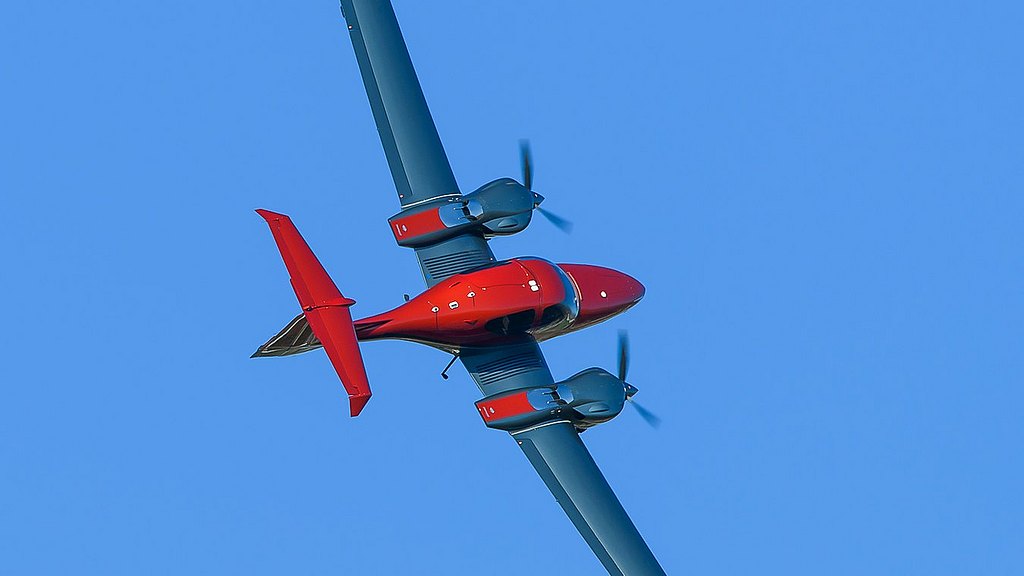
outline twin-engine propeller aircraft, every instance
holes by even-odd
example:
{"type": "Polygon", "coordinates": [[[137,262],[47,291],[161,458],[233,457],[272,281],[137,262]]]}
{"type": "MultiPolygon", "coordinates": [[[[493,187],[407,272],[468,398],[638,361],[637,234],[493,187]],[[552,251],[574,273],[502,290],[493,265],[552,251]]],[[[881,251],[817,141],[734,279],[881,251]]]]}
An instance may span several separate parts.
{"type": "MultiPolygon", "coordinates": [[[[614,418],[638,390],[626,382],[627,342],[620,338],[618,375],[593,367],[555,383],[537,342],[590,326],[626,311],[644,296],[644,286],[626,274],[598,266],[553,263],[536,257],[496,261],[487,240],[524,231],[544,198],[532,190],[530,150],[522,148],[523,181],[501,178],[461,195],[427,106],[392,7],[388,0],[341,0],[361,75],[403,210],[388,220],[398,245],[414,249],[428,290],[392,310],[353,322],[349,309],[354,301],[343,296],[288,217],[268,210],[256,210],[268,223],[288,271],[302,312],[252,356],[286,356],[323,347],[348,393],[352,417],[358,415],[372,395],[357,342],[385,338],[411,340],[443,350],[461,361],[484,395],[475,405],[486,426],[509,432],[610,574],[665,574],[579,438],[579,432],[614,418]]],[[[554,224],[566,229],[567,222],[549,214],[554,224]]]]}

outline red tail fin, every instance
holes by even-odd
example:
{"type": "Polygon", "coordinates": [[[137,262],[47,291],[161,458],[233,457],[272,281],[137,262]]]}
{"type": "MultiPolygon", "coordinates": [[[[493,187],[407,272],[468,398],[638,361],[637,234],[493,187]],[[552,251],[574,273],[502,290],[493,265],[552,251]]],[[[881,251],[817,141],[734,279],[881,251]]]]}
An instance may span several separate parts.
{"type": "Polygon", "coordinates": [[[289,273],[294,291],[313,332],[321,342],[350,397],[351,416],[357,416],[368,401],[371,394],[352,321],[348,308],[355,302],[343,296],[291,221],[288,216],[264,210],[255,211],[267,221],[289,273]]]}

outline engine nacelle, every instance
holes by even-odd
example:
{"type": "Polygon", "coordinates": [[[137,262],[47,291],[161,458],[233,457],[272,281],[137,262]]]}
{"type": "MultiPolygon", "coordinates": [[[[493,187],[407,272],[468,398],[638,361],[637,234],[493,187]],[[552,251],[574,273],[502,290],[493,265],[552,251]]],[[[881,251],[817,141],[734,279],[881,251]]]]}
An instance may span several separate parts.
{"type": "Polygon", "coordinates": [[[399,245],[410,247],[426,246],[475,229],[486,237],[515,234],[525,229],[531,220],[534,207],[543,199],[511,178],[502,178],[491,182],[464,196],[443,198],[397,214],[389,219],[392,231],[399,245]]]}
{"type": "Polygon", "coordinates": [[[515,390],[487,397],[475,403],[487,427],[511,431],[518,431],[547,421],[568,420],[580,431],[612,419],[620,413],[627,398],[628,384],[601,368],[590,368],[550,387],[541,387],[515,390]]]}

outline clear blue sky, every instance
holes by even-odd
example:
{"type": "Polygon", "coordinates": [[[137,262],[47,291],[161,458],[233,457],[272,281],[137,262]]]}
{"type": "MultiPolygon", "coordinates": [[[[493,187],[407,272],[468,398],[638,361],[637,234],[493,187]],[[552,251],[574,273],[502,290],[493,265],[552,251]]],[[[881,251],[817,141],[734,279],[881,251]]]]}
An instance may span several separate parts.
{"type": "MultiPolygon", "coordinates": [[[[1013,2],[496,2],[395,0],[398,15],[459,183],[466,191],[496,176],[518,176],[516,141],[530,137],[544,206],[576,221],[571,237],[538,220],[523,235],[491,243],[499,257],[526,255],[616,267],[646,283],[647,299],[623,317],[543,346],[556,378],[589,366],[613,367],[616,329],[630,329],[637,397],[665,420],[655,432],[631,412],[583,436],[638,526],[670,574],[1024,574],[1024,391],[1024,112],[1024,8],[1013,2]]],[[[0,188],[4,208],[0,409],[0,574],[518,574],[601,573],[599,565],[508,435],[485,428],[472,405],[479,393],[461,368],[441,382],[444,354],[400,341],[362,347],[375,396],[358,419],[349,419],[343,390],[323,354],[250,361],[249,354],[299,311],[258,206],[290,213],[361,316],[391,308],[423,287],[412,253],[396,246],[384,220],[399,208],[336,1],[314,2],[6,2],[0,15],[0,188]]]]}

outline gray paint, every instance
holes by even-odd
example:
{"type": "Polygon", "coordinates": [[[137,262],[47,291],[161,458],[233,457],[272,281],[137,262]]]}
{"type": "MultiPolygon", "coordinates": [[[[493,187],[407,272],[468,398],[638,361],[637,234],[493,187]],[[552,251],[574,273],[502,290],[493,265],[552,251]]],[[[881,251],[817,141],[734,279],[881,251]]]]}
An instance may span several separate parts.
{"type": "Polygon", "coordinates": [[[463,348],[459,358],[485,397],[513,390],[554,385],[554,380],[537,343],[532,337],[524,336],[519,342],[498,347],[463,348]]]}
{"type": "Polygon", "coordinates": [[[556,422],[512,435],[565,512],[610,574],[635,576],[664,575],[664,571],[628,516],[571,423],[567,422],[556,422]]]}
{"type": "Polygon", "coordinates": [[[374,117],[402,206],[460,192],[423,94],[391,4],[387,1],[363,0],[342,0],[341,4],[374,117]]]}
{"type": "MultiPolygon", "coordinates": [[[[423,94],[393,9],[389,1],[371,0],[342,0],[341,5],[375,121],[402,207],[450,195],[461,195],[423,94]]],[[[483,262],[495,260],[485,239],[479,234],[465,234],[416,250],[423,275],[428,287],[453,274],[478,266],[483,262]],[[426,259],[464,254],[469,262],[466,267],[446,266],[443,273],[429,270],[424,264],[426,259]]]]}
{"type": "MultiPolygon", "coordinates": [[[[389,0],[341,0],[362,78],[403,210],[439,198],[463,200],[429,111],[389,0]]],[[[554,413],[548,421],[512,434],[561,506],[611,575],[653,575],[664,573],[581,441],[575,426],[554,413]]],[[[430,287],[452,275],[496,261],[483,235],[508,234],[520,231],[528,225],[532,211],[521,212],[514,196],[538,205],[541,200],[512,180],[499,180],[483,186],[465,208],[471,214],[506,211],[510,213],[487,223],[487,231],[478,229],[414,248],[426,283],[430,287]]],[[[517,389],[555,387],[553,378],[536,341],[528,335],[518,342],[498,347],[461,349],[459,357],[485,397],[517,389]]],[[[309,344],[301,326],[294,322],[271,341],[287,344],[309,344]]],[[[598,406],[602,394],[595,394],[595,399],[584,398],[579,408],[598,406]]],[[[608,380],[603,374],[587,374],[587,382],[608,380]]],[[[622,410],[620,402],[608,412],[622,410]]],[[[604,384],[586,387],[596,391],[604,384]]]]}
{"type": "Polygon", "coordinates": [[[416,248],[415,252],[426,284],[430,287],[455,274],[495,262],[495,258],[486,240],[479,235],[469,234],[464,234],[428,246],[416,248]]]}

